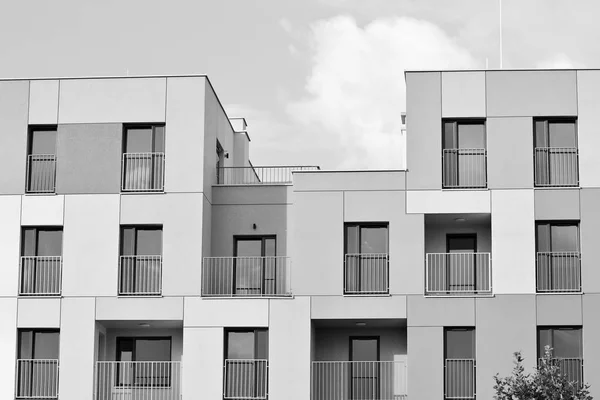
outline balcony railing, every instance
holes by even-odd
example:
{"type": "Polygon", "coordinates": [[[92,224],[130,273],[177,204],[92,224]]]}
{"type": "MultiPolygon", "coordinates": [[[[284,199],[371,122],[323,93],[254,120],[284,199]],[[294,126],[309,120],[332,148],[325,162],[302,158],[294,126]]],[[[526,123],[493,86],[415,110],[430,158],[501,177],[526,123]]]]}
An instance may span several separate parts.
{"type": "Polygon", "coordinates": [[[292,173],[296,171],[304,171],[319,170],[319,166],[273,166],[269,167],[257,166],[251,166],[249,167],[219,167],[217,173],[217,184],[230,185],[243,185],[266,184],[288,184],[292,182],[292,173]]]}
{"type": "Polygon", "coordinates": [[[57,359],[17,359],[16,399],[58,399],[59,364],[57,359]]]}
{"type": "Polygon", "coordinates": [[[130,256],[121,256],[119,267],[119,295],[160,295],[162,290],[162,256],[149,256],[134,255],[130,256]]]}
{"type": "Polygon", "coordinates": [[[19,294],[23,296],[29,295],[46,296],[59,296],[61,293],[62,256],[22,256],[21,259],[19,284],[19,294]]]}
{"type": "Polygon", "coordinates": [[[268,393],[268,360],[246,359],[226,359],[224,366],[224,399],[256,400],[267,399],[268,393]]]}
{"type": "Polygon", "coordinates": [[[94,388],[94,400],[181,400],[181,361],[98,361],[96,365],[96,370],[94,388]]]}
{"type": "Polygon", "coordinates": [[[279,256],[270,256],[266,257],[205,257],[202,266],[202,297],[266,297],[291,296],[291,273],[289,257],[279,256]]]}
{"type": "Polygon", "coordinates": [[[428,253],[426,256],[426,286],[425,295],[488,295],[492,293],[492,281],[491,260],[490,253],[428,253]]]}
{"type": "Polygon", "coordinates": [[[56,162],[56,156],[53,154],[31,154],[27,156],[27,178],[26,193],[55,193],[56,162]]]}
{"type": "Polygon", "coordinates": [[[578,186],[578,152],[577,148],[558,147],[537,147],[534,149],[535,167],[535,186],[563,187],[568,186],[578,186]]]}
{"type": "Polygon", "coordinates": [[[475,383],[476,379],[475,370],[475,359],[445,359],[445,399],[475,399],[475,383]]]}
{"type": "MultiPolygon", "coordinates": [[[[567,377],[568,381],[575,382],[580,386],[584,384],[583,371],[583,358],[553,358],[549,360],[553,365],[558,365],[561,374],[567,377]]],[[[541,366],[545,359],[538,359],[539,366],[540,364],[541,366]]]]}
{"type": "Polygon", "coordinates": [[[161,152],[150,152],[146,153],[124,153],[122,163],[122,191],[127,192],[143,192],[164,191],[165,154],[161,152]]]}
{"type": "Polygon", "coordinates": [[[443,188],[483,188],[487,187],[486,154],[486,149],[443,149],[443,188]]]}
{"type": "Polygon", "coordinates": [[[577,292],[581,291],[581,273],[580,252],[537,252],[537,267],[536,274],[537,288],[538,292],[577,292]]]}
{"type": "Polygon", "coordinates": [[[360,295],[379,294],[385,294],[389,293],[389,255],[386,253],[364,253],[360,254],[345,254],[344,281],[344,294],[360,295]]]}
{"type": "Polygon", "coordinates": [[[311,400],[337,400],[341,399],[356,400],[407,400],[407,364],[403,361],[318,361],[312,363],[312,377],[311,400]]]}

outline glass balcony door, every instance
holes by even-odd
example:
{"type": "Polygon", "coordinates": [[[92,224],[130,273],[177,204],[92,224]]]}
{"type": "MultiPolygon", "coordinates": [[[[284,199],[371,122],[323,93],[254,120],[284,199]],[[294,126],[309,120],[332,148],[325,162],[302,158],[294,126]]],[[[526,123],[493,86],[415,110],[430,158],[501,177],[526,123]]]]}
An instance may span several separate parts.
{"type": "Polygon", "coordinates": [[[380,387],[379,344],[379,337],[350,337],[350,368],[349,372],[350,376],[349,382],[350,384],[350,400],[374,400],[379,399],[380,387]]]}
{"type": "Polygon", "coordinates": [[[476,258],[475,254],[477,250],[477,239],[476,234],[451,234],[446,236],[447,244],[447,259],[446,263],[447,291],[452,292],[456,291],[465,292],[476,292],[477,272],[476,258]],[[453,256],[453,254],[460,254],[460,256],[453,256]]]}
{"type": "Polygon", "coordinates": [[[276,240],[275,236],[247,236],[247,237],[235,237],[235,255],[233,269],[233,293],[236,295],[256,296],[276,294],[278,276],[277,275],[276,240]]]}
{"type": "Polygon", "coordinates": [[[59,332],[55,330],[19,330],[19,342],[17,366],[17,385],[16,392],[17,398],[56,398],[58,394],[58,371],[59,349],[59,332]]]}
{"type": "Polygon", "coordinates": [[[472,120],[461,120],[459,121],[445,121],[443,127],[443,186],[447,188],[460,187],[485,187],[487,179],[486,176],[486,158],[485,125],[483,121],[472,120]]]}

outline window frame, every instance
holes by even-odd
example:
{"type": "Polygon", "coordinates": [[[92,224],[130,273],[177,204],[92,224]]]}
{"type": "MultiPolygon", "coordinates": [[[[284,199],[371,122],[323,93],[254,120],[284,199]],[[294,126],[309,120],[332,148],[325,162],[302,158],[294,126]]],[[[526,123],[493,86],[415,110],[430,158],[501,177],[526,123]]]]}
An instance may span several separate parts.
{"type": "Polygon", "coordinates": [[[575,146],[574,148],[578,149],[578,116],[555,116],[551,117],[533,117],[533,145],[534,149],[537,148],[536,143],[537,136],[536,123],[539,122],[544,122],[544,138],[547,144],[548,145],[544,147],[552,148],[554,146],[550,146],[550,132],[549,125],[552,123],[563,123],[572,122],[574,126],[574,136],[575,146]]]}
{"type": "Polygon", "coordinates": [[[136,152],[127,152],[127,141],[130,129],[152,129],[152,144],[151,142],[152,151],[149,153],[165,153],[166,147],[166,123],[127,123],[123,124],[122,147],[122,154],[131,153],[138,153],[136,152]],[[164,128],[163,129],[163,144],[162,142],[163,151],[156,151],[156,128],[160,127],[164,128]]]}
{"type": "Polygon", "coordinates": [[[224,344],[223,348],[224,352],[224,360],[228,360],[229,342],[229,333],[253,333],[254,345],[253,353],[254,353],[252,360],[264,360],[261,358],[257,358],[257,352],[259,337],[258,333],[263,331],[266,335],[266,339],[265,348],[267,353],[265,359],[268,360],[269,358],[269,332],[268,328],[224,328],[224,344]]]}
{"type": "Polygon", "coordinates": [[[38,257],[39,249],[39,235],[40,231],[49,232],[61,232],[61,250],[58,256],[62,257],[64,246],[64,227],[52,225],[53,226],[22,226],[21,229],[21,250],[20,248],[21,257],[26,257],[25,252],[26,235],[26,231],[34,230],[35,234],[35,245],[34,243],[35,251],[35,255],[29,257],[38,257]]]}
{"type": "Polygon", "coordinates": [[[59,335],[58,350],[59,355],[60,353],[60,329],[44,328],[18,328],[17,341],[17,359],[23,359],[21,354],[22,336],[20,336],[24,333],[32,333],[31,352],[31,360],[35,360],[35,333],[55,333],[59,335]]]}
{"type": "Polygon", "coordinates": [[[552,226],[575,226],[577,233],[576,239],[577,245],[577,253],[581,252],[580,222],[580,220],[535,220],[535,245],[536,253],[540,253],[539,246],[539,225],[548,225],[549,228],[548,233],[548,241],[550,249],[551,250],[547,251],[551,253],[555,251],[552,248],[552,226]]]}
{"type": "MultiPolygon", "coordinates": [[[[580,355],[577,357],[569,357],[572,358],[578,358],[583,360],[583,325],[537,325],[536,330],[537,358],[538,360],[544,357],[544,354],[540,354],[540,350],[541,345],[540,340],[540,332],[543,330],[551,330],[551,342],[550,347],[555,351],[555,341],[554,337],[555,331],[560,330],[564,330],[579,331],[579,338],[580,340],[579,345],[580,355]]],[[[560,357],[555,357],[553,352],[553,358],[558,358],[560,357]]]]}
{"type": "Polygon", "coordinates": [[[360,250],[360,246],[362,235],[362,228],[386,228],[386,253],[389,257],[390,246],[389,242],[390,234],[390,225],[389,221],[372,221],[374,222],[368,221],[370,222],[344,222],[344,256],[348,254],[370,254],[368,253],[364,253],[360,250]],[[358,227],[358,233],[359,253],[348,253],[348,227],[358,227]]]}
{"type": "Polygon", "coordinates": [[[482,117],[478,118],[441,118],[441,162],[442,189],[452,189],[485,188],[488,186],[487,177],[488,179],[487,169],[487,118],[482,117]],[[461,154],[460,150],[473,149],[471,148],[460,148],[459,141],[459,129],[460,125],[481,125],[483,129],[482,138],[483,150],[483,154],[461,154]],[[485,184],[479,184],[467,182],[466,184],[461,183],[460,176],[461,178],[460,161],[461,156],[483,156],[483,164],[484,166],[483,177],[485,184]],[[445,128],[446,124],[452,124],[452,136],[453,148],[446,142],[446,132],[445,128]],[[446,163],[446,150],[450,150],[455,156],[446,163]],[[446,172],[447,164],[454,166],[446,172]],[[451,177],[451,182],[446,182],[446,176],[451,177]]]}
{"type": "Polygon", "coordinates": [[[138,257],[149,256],[147,255],[142,255],[138,254],[138,230],[161,231],[161,243],[160,254],[156,254],[155,256],[162,256],[164,245],[163,225],[157,224],[150,224],[146,225],[140,224],[134,224],[132,225],[120,225],[120,235],[119,248],[120,256],[127,256],[138,257]],[[134,242],[135,254],[129,255],[125,255],[123,250],[124,248],[124,233],[126,229],[134,229],[134,242]]]}
{"type": "Polygon", "coordinates": [[[456,146],[458,146],[459,140],[458,133],[459,129],[459,125],[483,125],[483,149],[487,151],[487,120],[484,116],[480,118],[442,118],[442,150],[449,150],[460,149],[460,147],[446,147],[446,143],[445,124],[452,123],[453,127],[452,138],[456,146]]]}
{"type": "Polygon", "coordinates": [[[53,155],[56,156],[57,151],[56,146],[58,135],[58,125],[48,124],[32,124],[28,126],[27,141],[27,155],[33,155],[32,150],[33,152],[33,146],[34,132],[40,131],[44,131],[46,132],[51,131],[55,132],[55,147],[53,155]]]}

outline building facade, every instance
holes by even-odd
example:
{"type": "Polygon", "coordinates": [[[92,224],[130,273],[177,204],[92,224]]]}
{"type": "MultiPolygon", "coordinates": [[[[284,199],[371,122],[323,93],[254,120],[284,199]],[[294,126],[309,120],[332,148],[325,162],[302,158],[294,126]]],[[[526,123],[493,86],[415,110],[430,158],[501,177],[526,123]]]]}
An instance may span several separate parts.
{"type": "Polygon", "coordinates": [[[592,259],[596,240],[592,227],[600,221],[600,160],[592,151],[599,140],[593,120],[600,111],[600,70],[506,71],[407,71],[407,170],[376,171],[324,171],[314,166],[267,167],[251,165],[245,119],[229,119],[206,76],[0,80],[0,165],[0,251],[3,256],[0,291],[0,399],[120,400],[243,399],[327,400],[491,399],[494,374],[511,372],[513,352],[520,350],[531,368],[549,344],[563,371],[574,379],[591,383],[593,394],[600,395],[599,335],[600,275],[592,259]]]}

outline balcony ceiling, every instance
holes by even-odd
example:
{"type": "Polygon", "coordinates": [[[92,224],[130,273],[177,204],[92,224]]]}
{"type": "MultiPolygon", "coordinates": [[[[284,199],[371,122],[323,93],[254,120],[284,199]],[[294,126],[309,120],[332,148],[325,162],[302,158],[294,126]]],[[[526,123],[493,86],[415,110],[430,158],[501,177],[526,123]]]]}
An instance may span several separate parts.
{"type": "Polygon", "coordinates": [[[138,329],[142,330],[163,329],[183,329],[183,323],[181,320],[177,321],[169,320],[160,320],[156,321],[152,320],[106,320],[102,321],[96,321],[100,324],[107,329],[138,329]],[[149,324],[149,326],[141,325],[142,324],[149,324]]]}
{"type": "Polygon", "coordinates": [[[325,328],[332,329],[358,329],[363,328],[367,329],[380,328],[406,328],[407,324],[406,319],[338,319],[318,320],[312,319],[313,325],[316,329],[325,328]],[[366,323],[366,326],[360,326],[356,323],[366,323]]]}
{"type": "Polygon", "coordinates": [[[425,214],[425,223],[428,225],[453,225],[460,224],[458,225],[473,224],[491,224],[491,214],[475,213],[465,213],[463,214],[425,214]],[[457,221],[457,219],[464,219],[464,221],[457,221]]]}

